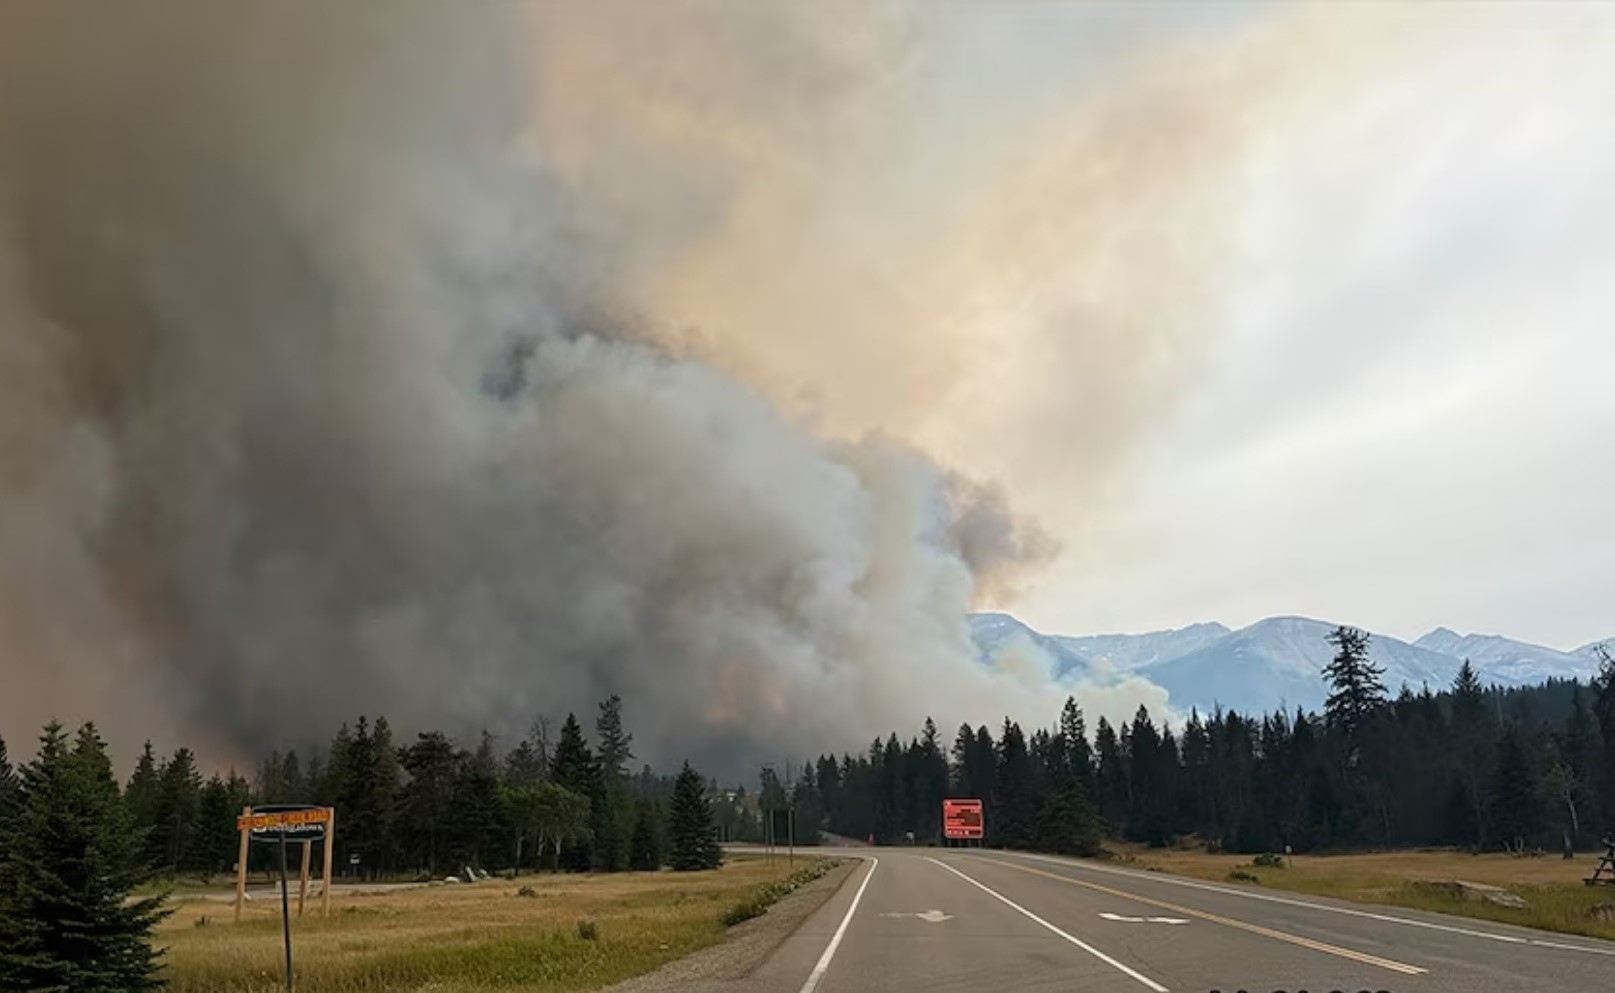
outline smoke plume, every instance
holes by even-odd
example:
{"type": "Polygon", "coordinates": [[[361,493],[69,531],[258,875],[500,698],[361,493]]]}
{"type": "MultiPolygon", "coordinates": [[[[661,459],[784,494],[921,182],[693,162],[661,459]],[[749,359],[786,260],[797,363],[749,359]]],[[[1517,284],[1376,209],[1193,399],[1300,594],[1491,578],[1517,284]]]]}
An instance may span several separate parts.
{"type": "MultiPolygon", "coordinates": [[[[1052,540],[1010,511],[1002,489],[939,466],[908,441],[925,433],[896,413],[950,397],[957,344],[917,347],[923,327],[870,336],[867,320],[835,322],[860,299],[912,301],[887,257],[806,328],[790,285],[789,236],[858,245],[857,232],[813,230],[814,197],[857,174],[919,55],[914,27],[895,15],[831,31],[832,14],[651,4],[605,14],[498,4],[13,4],[0,17],[0,681],[0,721],[12,739],[49,716],[100,721],[120,740],[196,741],[231,755],[320,739],[354,713],[385,714],[399,726],[518,732],[532,720],[623,693],[642,758],[736,770],[763,756],[798,756],[920,720],[1052,719],[1064,691],[1039,673],[977,663],[964,616],[976,598],[1006,596],[1053,554],[1052,540]],[[720,265],[748,244],[772,271],[759,281],[720,265]]],[[[1165,697],[1134,680],[1118,710],[1165,697]]],[[[803,287],[828,255],[802,251],[803,287]]],[[[929,319],[906,302],[881,313],[929,319]]]]}

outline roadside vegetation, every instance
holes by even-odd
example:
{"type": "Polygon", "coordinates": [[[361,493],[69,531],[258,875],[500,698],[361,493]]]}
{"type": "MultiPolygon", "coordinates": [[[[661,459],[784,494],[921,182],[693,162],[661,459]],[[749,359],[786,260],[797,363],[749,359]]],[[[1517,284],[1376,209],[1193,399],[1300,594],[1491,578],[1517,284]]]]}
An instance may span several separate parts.
{"type": "Polygon", "coordinates": [[[1318,856],[1262,857],[1207,852],[1202,848],[1150,848],[1140,845],[1116,845],[1112,854],[1119,865],[1216,881],[1254,883],[1269,888],[1366,903],[1425,910],[1567,933],[1615,940],[1615,886],[1587,886],[1583,882],[1598,861],[1594,854],[1567,860],[1557,857],[1518,857],[1502,853],[1474,855],[1456,850],[1428,850],[1318,856]],[[1486,887],[1496,887],[1522,901],[1524,906],[1507,906],[1486,898],[1486,887]]]}
{"type": "MultiPolygon", "coordinates": [[[[329,920],[313,915],[294,921],[298,990],[304,993],[390,993],[428,989],[438,993],[481,993],[494,990],[530,993],[595,989],[643,973],[722,940],[728,913],[768,892],[775,899],[825,870],[822,860],[798,860],[795,872],[782,860],[738,857],[717,870],[683,873],[549,874],[467,885],[442,885],[378,894],[337,897],[329,920]]],[[[157,942],[167,947],[165,975],[172,993],[272,993],[283,988],[279,904],[252,904],[242,924],[231,924],[229,904],[187,898],[157,930],[157,942]]]]}

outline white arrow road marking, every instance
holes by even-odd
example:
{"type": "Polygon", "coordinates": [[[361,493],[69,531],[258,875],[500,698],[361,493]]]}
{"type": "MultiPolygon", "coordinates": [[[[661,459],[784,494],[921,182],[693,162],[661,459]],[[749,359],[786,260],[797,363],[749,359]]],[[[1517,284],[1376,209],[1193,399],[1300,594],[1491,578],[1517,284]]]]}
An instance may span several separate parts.
{"type": "Polygon", "coordinates": [[[1112,921],[1134,923],[1158,923],[1172,925],[1184,925],[1189,923],[1188,920],[1168,917],[1139,917],[1125,916],[1106,912],[1102,912],[1097,915],[1104,919],[1112,921]]]}
{"type": "Polygon", "coordinates": [[[903,918],[914,917],[932,923],[938,923],[952,919],[952,915],[947,914],[940,910],[933,909],[922,912],[913,913],[889,912],[880,915],[884,918],[903,918]]]}

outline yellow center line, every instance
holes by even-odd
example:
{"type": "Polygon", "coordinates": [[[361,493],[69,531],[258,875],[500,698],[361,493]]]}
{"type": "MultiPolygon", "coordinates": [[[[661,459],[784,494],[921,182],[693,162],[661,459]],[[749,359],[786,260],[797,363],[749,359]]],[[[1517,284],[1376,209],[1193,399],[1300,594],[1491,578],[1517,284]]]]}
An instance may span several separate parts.
{"type": "Polygon", "coordinates": [[[965,857],[1044,877],[1117,897],[1150,905],[1341,957],[1408,975],[1424,974],[1428,970],[1403,963],[1203,911],[1115,889],[1098,884],[1006,861],[978,856],[965,857]]]}

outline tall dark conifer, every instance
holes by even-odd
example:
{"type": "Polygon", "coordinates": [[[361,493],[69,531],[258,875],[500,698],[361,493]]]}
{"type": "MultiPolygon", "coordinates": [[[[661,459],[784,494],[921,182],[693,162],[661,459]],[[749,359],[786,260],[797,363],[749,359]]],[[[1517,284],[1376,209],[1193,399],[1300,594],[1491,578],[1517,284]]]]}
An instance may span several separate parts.
{"type": "Polygon", "coordinates": [[[158,953],[152,946],[152,930],[165,914],[161,897],[129,898],[144,874],[143,853],[116,784],[106,750],[93,725],[84,725],[71,748],[60,723],[45,728],[37,757],[21,771],[20,803],[0,845],[0,989],[56,991],[67,993],[136,993],[159,988],[158,953]]]}

